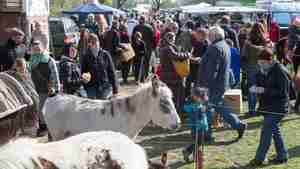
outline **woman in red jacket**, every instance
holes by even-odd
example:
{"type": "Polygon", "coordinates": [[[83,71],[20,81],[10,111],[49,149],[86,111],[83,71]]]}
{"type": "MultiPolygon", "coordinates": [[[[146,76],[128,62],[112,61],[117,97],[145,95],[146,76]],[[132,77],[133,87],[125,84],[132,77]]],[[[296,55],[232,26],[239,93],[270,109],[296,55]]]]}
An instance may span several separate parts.
{"type": "Polygon", "coordinates": [[[277,43],[279,41],[280,35],[280,28],[278,24],[274,21],[272,21],[270,30],[269,35],[270,33],[270,39],[273,43],[277,43]]]}
{"type": "Polygon", "coordinates": [[[160,40],[161,35],[158,25],[158,23],[153,22],[151,25],[153,29],[154,34],[153,51],[154,53],[152,55],[151,62],[150,62],[152,69],[152,73],[155,73],[156,71],[156,66],[157,68],[156,61],[158,57],[158,48],[160,40]]]}

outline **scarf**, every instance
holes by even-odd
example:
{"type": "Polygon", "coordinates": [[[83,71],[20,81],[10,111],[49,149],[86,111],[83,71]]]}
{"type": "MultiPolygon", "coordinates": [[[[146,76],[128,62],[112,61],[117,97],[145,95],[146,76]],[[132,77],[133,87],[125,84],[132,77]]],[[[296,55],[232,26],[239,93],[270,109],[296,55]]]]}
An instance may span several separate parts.
{"type": "Polygon", "coordinates": [[[39,53],[37,54],[32,54],[32,55],[30,59],[28,67],[30,73],[39,63],[47,63],[49,62],[50,56],[48,54],[44,53],[39,53]]]}

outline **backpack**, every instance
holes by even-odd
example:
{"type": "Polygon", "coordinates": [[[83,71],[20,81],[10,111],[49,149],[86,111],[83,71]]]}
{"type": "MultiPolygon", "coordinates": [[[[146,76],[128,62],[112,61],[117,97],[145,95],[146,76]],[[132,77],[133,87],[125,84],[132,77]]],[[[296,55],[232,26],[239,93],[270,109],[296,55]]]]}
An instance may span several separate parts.
{"type": "MultiPolygon", "coordinates": [[[[71,72],[71,79],[75,81],[77,81],[81,79],[81,74],[79,69],[76,64],[71,62],[65,61],[59,63],[59,76],[62,84],[66,85],[68,83],[66,83],[68,79],[67,79],[69,76],[69,72],[71,72]]],[[[78,86],[64,86],[64,88],[70,88],[68,87],[75,88],[80,87],[78,86]]]]}

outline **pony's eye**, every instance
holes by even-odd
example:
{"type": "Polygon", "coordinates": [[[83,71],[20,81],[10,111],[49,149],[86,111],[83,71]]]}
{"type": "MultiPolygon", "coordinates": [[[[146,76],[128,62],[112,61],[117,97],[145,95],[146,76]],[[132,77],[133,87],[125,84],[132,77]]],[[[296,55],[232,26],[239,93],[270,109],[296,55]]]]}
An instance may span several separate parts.
{"type": "Polygon", "coordinates": [[[167,114],[169,114],[171,109],[170,104],[167,100],[161,99],[160,100],[160,107],[161,111],[167,114]]]}

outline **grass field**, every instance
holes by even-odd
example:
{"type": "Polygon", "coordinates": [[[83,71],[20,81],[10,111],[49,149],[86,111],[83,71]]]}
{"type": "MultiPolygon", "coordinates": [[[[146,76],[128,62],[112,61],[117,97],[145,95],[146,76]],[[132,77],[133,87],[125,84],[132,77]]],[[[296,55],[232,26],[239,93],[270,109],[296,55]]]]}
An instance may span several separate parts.
{"type": "MultiPolygon", "coordinates": [[[[248,128],[243,139],[238,142],[232,142],[237,136],[237,132],[229,129],[220,129],[214,132],[214,136],[216,137],[216,142],[211,145],[205,145],[205,169],[253,169],[255,168],[248,165],[249,161],[255,156],[256,149],[257,149],[260,136],[261,123],[263,118],[259,117],[248,119],[243,119],[243,115],[240,117],[248,123],[248,128]]],[[[168,151],[168,155],[169,165],[171,169],[190,169],[194,168],[194,163],[186,164],[183,160],[181,152],[182,148],[191,141],[188,130],[184,129],[175,132],[165,131],[161,129],[157,129],[146,128],[140,136],[144,139],[140,143],[146,150],[150,158],[158,159],[161,152],[168,151]]],[[[300,115],[291,114],[284,119],[281,125],[281,130],[283,134],[285,143],[289,151],[290,159],[288,163],[284,165],[266,165],[258,168],[265,169],[300,169],[300,115]]],[[[268,158],[273,158],[275,154],[275,150],[273,144],[268,154],[268,158]]]]}

